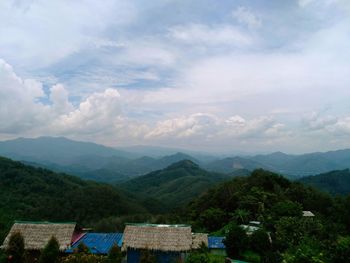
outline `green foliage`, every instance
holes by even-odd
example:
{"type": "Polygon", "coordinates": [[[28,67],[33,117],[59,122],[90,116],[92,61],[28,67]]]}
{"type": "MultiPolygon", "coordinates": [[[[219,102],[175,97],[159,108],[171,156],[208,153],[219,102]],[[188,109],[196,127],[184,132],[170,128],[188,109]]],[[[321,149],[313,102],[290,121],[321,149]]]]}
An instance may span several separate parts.
{"type": "Polygon", "coordinates": [[[233,224],[231,224],[229,231],[225,238],[224,243],[226,247],[226,251],[228,256],[235,258],[239,258],[241,257],[243,252],[248,248],[249,244],[248,236],[243,228],[237,225],[233,224]]]}
{"type": "Polygon", "coordinates": [[[105,263],[106,258],[105,257],[91,254],[73,254],[66,257],[62,258],[61,263],[105,263]]]}
{"type": "Polygon", "coordinates": [[[242,224],[244,224],[248,222],[250,216],[250,212],[248,210],[242,209],[236,209],[233,214],[233,216],[237,223],[242,224]]]}
{"type": "Polygon", "coordinates": [[[210,260],[208,254],[205,253],[193,252],[186,258],[186,263],[210,263],[210,260]]]}
{"type": "Polygon", "coordinates": [[[123,255],[119,247],[115,244],[114,244],[109,251],[108,256],[108,263],[121,263],[122,259],[123,259],[123,255]]]}
{"type": "Polygon", "coordinates": [[[84,254],[88,254],[90,253],[90,249],[82,242],[80,243],[79,244],[74,252],[77,253],[84,254]]]}
{"type": "Polygon", "coordinates": [[[283,255],[283,262],[288,263],[323,263],[328,262],[323,252],[322,253],[321,244],[317,241],[312,239],[306,238],[301,242],[298,246],[289,248],[283,255]]]}
{"type": "Polygon", "coordinates": [[[256,230],[258,231],[254,231],[250,237],[250,245],[251,249],[261,255],[262,255],[269,252],[271,249],[271,242],[268,234],[265,230],[261,229],[256,230]]]}
{"type": "Polygon", "coordinates": [[[294,217],[298,217],[302,216],[302,207],[299,203],[288,200],[284,201],[282,201],[275,204],[271,209],[272,212],[276,218],[284,216],[294,217]]]}
{"type": "Polygon", "coordinates": [[[225,222],[225,218],[227,217],[226,213],[222,210],[218,208],[209,208],[201,213],[199,217],[199,222],[204,226],[207,231],[211,232],[221,228],[223,226],[223,222],[225,222]]]}
{"type": "Polygon", "coordinates": [[[54,173],[45,169],[30,167],[19,162],[15,162],[5,158],[0,158],[0,231],[0,244],[12,224],[14,219],[19,220],[37,220],[60,221],[76,221],[83,224],[89,224],[105,217],[120,215],[140,213],[144,213],[145,209],[141,207],[133,200],[127,197],[111,186],[97,183],[84,181],[72,176],[54,173]]]}
{"type": "Polygon", "coordinates": [[[310,176],[302,178],[299,181],[303,183],[314,187],[332,194],[346,195],[350,194],[350,169],[345,169],[347,170],[333,171],[313,176],[310,176]]]}
{"type": "Polygon", "coordinates": [[[25,250],[24,239],[20,232],[14,232],[10,237],[7,250],[6,249],[6,253],[7,257],[11,259],[11,262],[15,263],[19,263],[23,262],[25,253],[25,250]]]}
{"type": "Polygon", "coordinates": [[[332,258],[332,261],[336,263],[340,263],[345,262],[350,259],[350,236],[344,236],[346,237],[340,236],[337,240],[335,244],[333,249],[332,249],[330,254],[330,258],[332,258]]]}
{"type": "Polygon", "coordinates": [[[54,263],[58,262],[59,256],[59,244],[56,238],[54,237],[52,237],[41,253],[39,260],[39,263],[54,263]]]}
{"type": "Polygon", "coordinates": [[[261,262],[261,258],[260,255],[250,250],[246,250],[241,256],[243,260],[251,263],[259,263],[261,262]]]}
{"type": "Polygon", "coordinates": [[[226,235],[227,253],[233,258],[240,258],[250,262],[279,262],[283,261],[288,262],[324,262],[326,257],[329,262],[344,262],[344,258],[348,257],[349,250],[346,236],[350,236],[350,197],[334,197],[310,187],[303,185],[299,182],[292,182],[280,176],[270,172],[256,169],[251,176],[243,177],[237,177],[228,182],[223,183],[211,189],[203,195],[192,201],[185,212],[197,232],[208,227],[202,218],[215,219],[215,211],[220,211],[218,215],[226,214],[221,219],[224,226],[217,225],[210,230],[216,235],[226,235]],[[242,223],[249,224],[249,220],[260,221],[262,229],[254,232],[248,237],[244,235],[237,225],[242,223]],[[316,216],[312,218],[308,217],[302,217],[302,210],[311,210],[316,216]],[[267,233],[270,233],[272,243],[270,243],[267,233]],[[247,253],[254,257],[247,260],[247,253]],[[307,256],[312,261],[306,261],[307,256]],[[207,214],[211,216],[202,217],[207,214]]]}
{"type": "Polygon", "coordinates": [[[142,196],[146,199],[149,198],[154,201],[150,204],[153,206],[161,204],[160,210],[153,212],[163,212],[180,207],[188,203],[195,197],[201,194],[214,185],[215,184],[227,180],[229,176],[206,171],[202,169],[196,164],[189,160],[185,160],[171,165],[163,170],[155,171],[128,181],[119,186],[124,189],[142,196]]]}

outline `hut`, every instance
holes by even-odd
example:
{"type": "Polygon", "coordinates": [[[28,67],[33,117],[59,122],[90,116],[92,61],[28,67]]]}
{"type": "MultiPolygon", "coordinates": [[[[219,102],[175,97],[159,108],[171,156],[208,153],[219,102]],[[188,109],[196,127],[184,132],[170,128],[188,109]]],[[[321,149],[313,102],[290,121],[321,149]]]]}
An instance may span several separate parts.
{"type": "Polygon", "coordinates": [[[208,234],[204,233],[193,233],[192,236],[192,249],[200,249],[203,244],[206,247],[208,247],[208,234]]]}
{"type": "Polygon", "coordinates": [[[303,211],[303,217],[314,217],[315,215],[310,211],[303,211]]]}
{"type": "Polygon", "coordinates": [[[211,254],[226,256],[226,247],[224,243],[224,237],[213,236],[209,236],[208,239],[208,247],[211,254]]]}
{"type": "Polygon", "coordinates": [[[127,252],[127,263],[136,263],[140,262],[143,251],[150,251],[155,258],[157,262],[161,263],[176,262],[183,262],[185,257],[185,253],[191,250],[193,241],[192,237],[191,228],[189,225],[167,225],[145,224],[127,224],[124,231],[122,249],[127,252]]]}
{"type": "Polygon", "coordinates": [[[3,249],[7,249],[11,235],[18,232],[22,235],[24,239],[25,249],[30,252],[31,257],[35,258],[39,255],[41,250],[45,247],[48,242],[52,237],[56,238],[59,244],[59,248],[62,253],[71,245],[73,234],[75,230],[76,224],[75,222],[58,223],[44,222],[15,221],[3,243],[1,247],[3,249]]]}
{"type": "Polygon", "coordinates": [[[85,233],[76,241],[72,244],[73,245],[64,252],[69,253],[73,253],[76,248],[82,243],[89,248],[90,253],[95,254],[108,254],[108,253],[113,245],[116,245],[121,248],[122,246],[123,233],[85,233]]]}

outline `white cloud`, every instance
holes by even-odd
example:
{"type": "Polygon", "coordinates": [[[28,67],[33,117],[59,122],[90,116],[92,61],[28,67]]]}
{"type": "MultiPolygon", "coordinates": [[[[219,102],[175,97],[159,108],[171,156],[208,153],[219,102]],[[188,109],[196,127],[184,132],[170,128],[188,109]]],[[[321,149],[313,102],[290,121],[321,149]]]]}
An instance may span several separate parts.
{"type": "Polygon", "coordinates": [[[209,46],[222,45],[237,46],[242,47],[250,45],[253,41],[251,37],[237,28],[231,25],[226,24],[220,25],[211,26],[203,24],[189,24],[187,25],[175,26],[169,30],[169,35],[173,38],[183,43],[191,45],[198,45],[209,46]]]}
{"type": "Polygon", "coordinates": [[[262,22],[261,19],[256,16],[252,11],[247,8],[243,6],[240,6],[232,12],[232,16],[240,23],[246,25],[251,28],[258,28],[262,26],[262,22]]]}
{"type": "Polygon", "coordinates": [[[339,120],[335,117],[330,115],[320,115],[322,114],[316,112],[312,112],[303,118],[303,126],[307,129],[315,131],[318,130],[322,130],[331,126],[337,123],[338,121],[339,120]]]}
{"type": "Polygon", "coordinates": [[[130,2],[109,0],[103,2],[98,2],[90,0],[77,1],[61,0],[46,1],[44,0],[39,0],[16,4],[11,4],[11,1],[0,1],[0,49],[4,58],[15,62],[19,65],[28,65],[32,67],[39,67],[47,66],[58,61],[63,58],[76,52],[89,45],[92,39],[99,39],[102,32],[108,28],[111,24],[122,26],[132,21],[135,17],[136,10],[130,2]]]}
{"type": "Polygon", "coordinates": [[[83,101],[80,104],[78,108],[72,111],[67,114],[59,116],[59,118],[53,123],[53,127],[56,131],[58,129],[64,132],[70,132],[74,133],[78,132],[83,133],[92,133],[106,129],[113,128],[116,122],[120,120],[121,111],[120,102],[120,96],[117,90],[113,89],[108,89],[101,93],[95,93],[89,96],[83,101]]]}

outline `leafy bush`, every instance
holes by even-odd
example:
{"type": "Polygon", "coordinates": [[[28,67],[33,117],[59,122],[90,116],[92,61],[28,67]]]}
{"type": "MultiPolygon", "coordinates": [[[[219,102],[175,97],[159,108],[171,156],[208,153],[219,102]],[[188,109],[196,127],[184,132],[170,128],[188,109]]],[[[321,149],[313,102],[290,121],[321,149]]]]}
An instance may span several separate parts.
{"type": "Polygon", "coordinates": [[[43,250],[41,254],[39,259],[39,263],[54,263],[58,262],[59,256],[59,244],[56,238],[54,237],[52,237],[49,241],[48,243],[43,250]]]}
{"type": "Polygon", "coordinates": [[[24,239],[20,232],[14,232],[10,237],[10,238],[6,252],[7,257],[9,258],[11,263],[22,263],[24,259],[25,249],[24,239]]]}

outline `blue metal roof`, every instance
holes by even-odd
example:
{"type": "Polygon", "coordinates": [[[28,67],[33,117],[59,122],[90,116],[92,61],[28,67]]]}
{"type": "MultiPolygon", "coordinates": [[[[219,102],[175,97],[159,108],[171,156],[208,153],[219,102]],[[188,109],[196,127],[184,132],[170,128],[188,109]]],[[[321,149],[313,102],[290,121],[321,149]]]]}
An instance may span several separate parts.
{"type": "Polygon", "coordinates": [[[66,250],[66,253],[71,253],[73,252],[75,248],[77,248],[80,243],[84,243],[90,250],[91,253],[96,254],[108,254],[109,251],[111,247],[115,244],[116,244],[120,247],[122,246],[123,234],[121,233],[86,233],[83,237],[73,244],[71,248],[66,250]]]}
{"type": "Polygon", "coordinates": [[[209,236],[208,239],[208,248],[211,249],[225,249],[225,246],[223,242],[224,238],[224,237],[209,236]]]}

